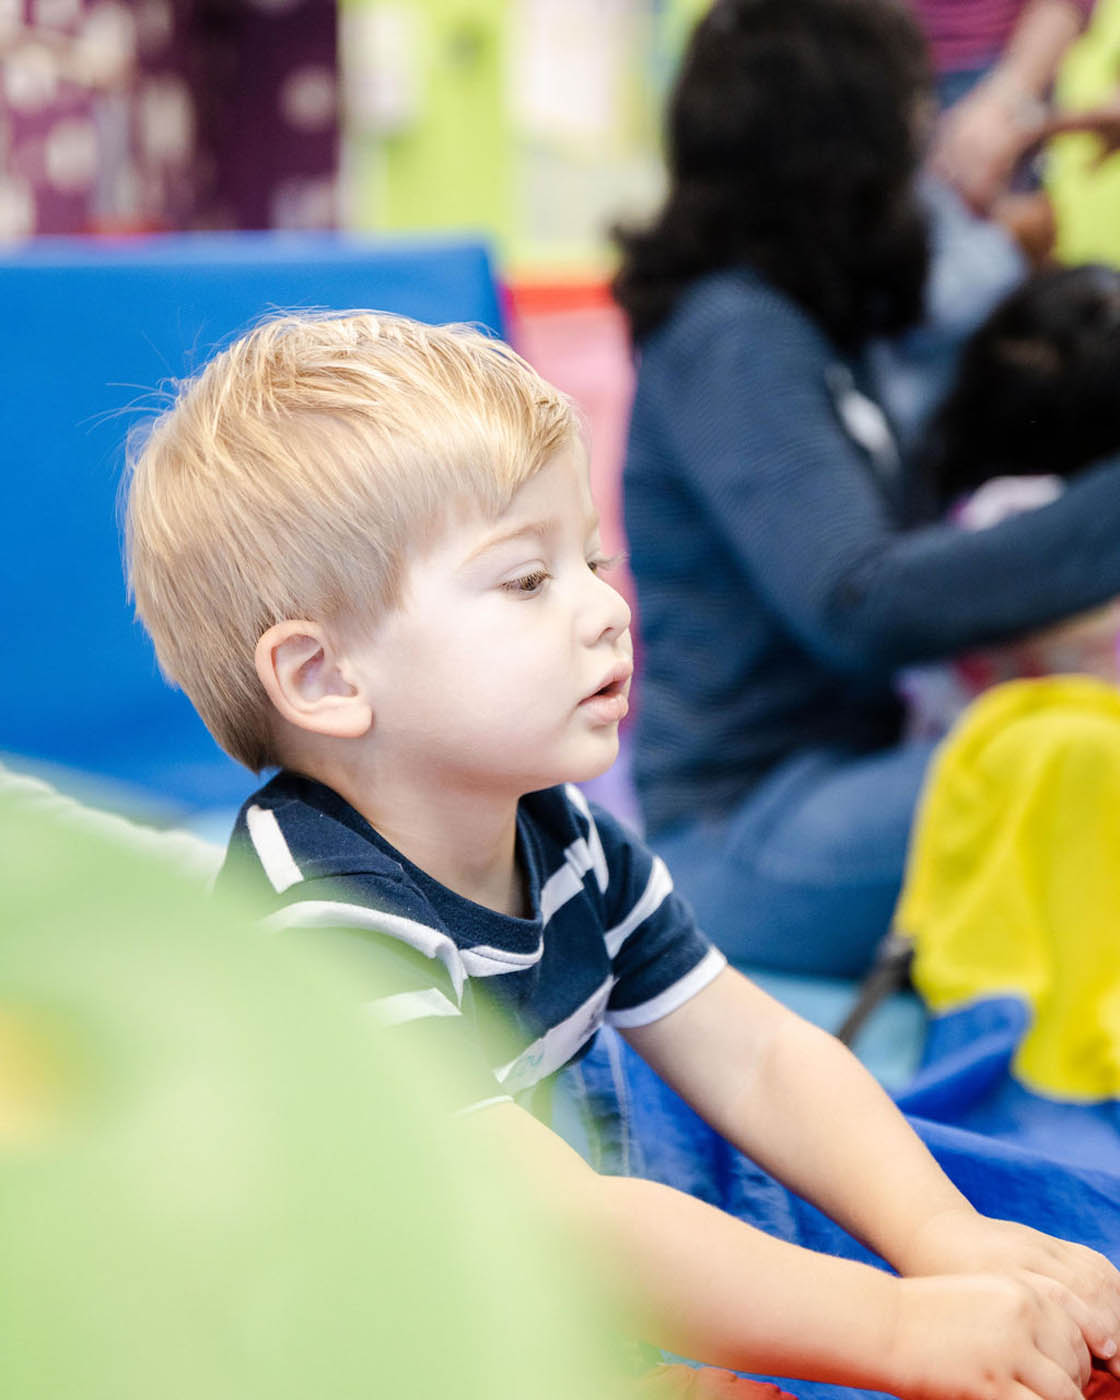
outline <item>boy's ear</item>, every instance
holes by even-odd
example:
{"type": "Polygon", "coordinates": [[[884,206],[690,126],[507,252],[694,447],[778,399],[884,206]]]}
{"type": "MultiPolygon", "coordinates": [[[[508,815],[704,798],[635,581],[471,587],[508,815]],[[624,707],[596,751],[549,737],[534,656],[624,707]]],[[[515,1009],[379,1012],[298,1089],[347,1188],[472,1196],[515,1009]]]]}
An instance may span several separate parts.
{"type": "Polygon", "coordinates": [[[254,651],[257,674],[275,708],[286,721],[311,732],[341,738],[358,738],[368,732],[373,721],[372,707],[349,675],[345,660],[321,624],[305,620],[285,620],[270,627],[260,638],[254,651]]]}

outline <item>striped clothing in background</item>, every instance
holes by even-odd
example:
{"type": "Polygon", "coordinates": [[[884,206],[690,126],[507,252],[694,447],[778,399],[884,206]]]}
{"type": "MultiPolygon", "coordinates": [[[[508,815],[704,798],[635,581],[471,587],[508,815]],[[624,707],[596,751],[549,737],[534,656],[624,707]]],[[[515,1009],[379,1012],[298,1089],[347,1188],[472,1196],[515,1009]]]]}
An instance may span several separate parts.
{"type": "Polygon", "coordinates": [[[339,795],[316,781],[284,771],[249,799],[239,814],[220,881],[248,882],[272,910],[266,922],[273,929],[332,937],[350,951],[358,994],[380,1019],[456,1057],[471,1093],[463,1109],[523,1095],[585,1051],[604,1020],[622,1028],[648,1024],[669,1013],[713,980],[726,961],[697,930],[687,906],[676,896],[666,867],[607,813],[591,807],[576,787],[549,789],[523,798],[518,814],[518,844],[534,916],[525,919],[502,915],[457,895],[431,878],[394,849],[339,795]],[[489,1005],[499,1014],[479,1014],[489,1005]]]}
{"type": "MultiPolygon", "coordinates": [[[[1025,7],[1026,0],[912,0],[930,43],[935,71],[939,74],[972,71],[988,67],[999,58],[1025,7]]],[[[1068,0],[1087,17],[1092,11],[1095,0],[1068,0]]]]}

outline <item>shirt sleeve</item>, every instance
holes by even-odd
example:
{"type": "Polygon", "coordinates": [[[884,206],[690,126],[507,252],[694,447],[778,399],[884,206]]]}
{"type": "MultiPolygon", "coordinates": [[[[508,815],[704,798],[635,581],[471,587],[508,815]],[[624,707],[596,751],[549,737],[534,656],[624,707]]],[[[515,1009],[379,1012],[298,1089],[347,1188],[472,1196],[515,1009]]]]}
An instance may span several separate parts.
{"type": "Polygon", "coordinates": [[[726,965],[726,959],[699,930],[686,902],[675,891],[666,864],[607,812],[591,804],[589,844],[600,847],[608,880],[604,891],[606,915],[605,940],[615,982],[607,1005],[606,1022],[620,1028],[647,1025],[664,1017],[709,984],[726,965]]]}
{"type": "Polygon", "coordinates": [[[453,1109],[463,1112],[511,1098],[499,1085],[487,1061],[481,1039],[478,1008],[458,950],[452,939],[436,925],[384,908],[384,891],[378,878],[358,877],[311,879],[292,888],[289,901],[264,920],[266,929],[289,936],[311,934],[334,953],[371,1017],[394,1030],[413,1055],[435,1065],[441,1081],[437,1089],[453,1109]]]}
{"type": "Polygon", "coordinates": [[[768,288],[744,287],[695,313],[686,333],[661,348],[664,429],[676,460],[686,465],[689,486],[737,561],[806,650],[834,668],[859,674],[939,657],[1049,623],[1120,594],[1120,457],[1083,474],[1056,502],[975,534],[942,525],[900,530],[861,450],[840,423],[826,376],[837,355],[814,325],[787,300],[768,288]]]}

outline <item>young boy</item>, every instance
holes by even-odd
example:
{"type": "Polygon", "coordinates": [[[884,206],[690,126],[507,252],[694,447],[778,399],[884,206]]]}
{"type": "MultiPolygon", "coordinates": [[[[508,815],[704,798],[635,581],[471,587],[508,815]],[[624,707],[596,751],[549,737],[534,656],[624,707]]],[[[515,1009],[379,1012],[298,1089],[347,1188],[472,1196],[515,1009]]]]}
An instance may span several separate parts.
{"type": "Polygon", "coordinates": [[[167,676],[186,690],[220,744],[254,770],[278,764],[280,772],[245,804],[231,843],[230,864],[254,872],[276,928],[328,930],[352,949],[358,989],[401,1034],[440,1038],[474,1073],[475,1092],[461,1129],[501,1138],[620,1283],[640,1294],[651,1339],[696,1358],[743,1369],[873,1387],[906,1396],[1075,1400],[1096,1354],[1119,1371],[1120,1276],[1099,1254],[972,1211],[876,1084],[848,1052],[732,971],[695,927],[665,868],[619,825],[562,784],[600,774],[614,759],[632,671],[628,608],[605,580],[581,434],[571,405],[504,346],[464,328],[434,328],[371,313],[273,320],[218,355],[156,423],[134,462],[127,516],[132,589],[167,676]],[[681,1193],[641,1180],[600,1177],[517,1100],[580,1053],[608,1020],[719,1132],[882,1254],[902,1277],[775,1240],[681,1193]],[[477,1016],[477,989],[505,1012],[497,1028],[477,1016]]]}

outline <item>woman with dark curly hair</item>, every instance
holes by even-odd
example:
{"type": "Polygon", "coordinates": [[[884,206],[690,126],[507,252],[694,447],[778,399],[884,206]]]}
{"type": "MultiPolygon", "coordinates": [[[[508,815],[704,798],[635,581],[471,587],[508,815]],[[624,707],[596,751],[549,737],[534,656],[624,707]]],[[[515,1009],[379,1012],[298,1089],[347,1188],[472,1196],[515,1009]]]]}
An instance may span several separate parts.
{"type": "Polygon", "coordinates": [[[908,8],[894,0],[719,0],[696,29],[668,113],[670,191],[650,227],[621,234],[623,261],[615,286],[640,355],[625,477],[625,511],[645,649],[634,768],[649,835],[707,930],[740,963],[839,975],[861,972],[887,928],[899,888],[911,818],[932,746],[905,740],[892,676],[901,667],[1030,630],[1120,593],[1120,460],[1088,470],[1054,503],[976,534],[939,524],[915,525],[891,428],[868,386],[865,351],[872,338],[917,324],[922,314],[929,239],[916,181],[933,111],[925,48],[908,8]]]}

